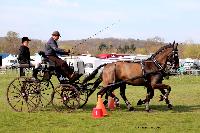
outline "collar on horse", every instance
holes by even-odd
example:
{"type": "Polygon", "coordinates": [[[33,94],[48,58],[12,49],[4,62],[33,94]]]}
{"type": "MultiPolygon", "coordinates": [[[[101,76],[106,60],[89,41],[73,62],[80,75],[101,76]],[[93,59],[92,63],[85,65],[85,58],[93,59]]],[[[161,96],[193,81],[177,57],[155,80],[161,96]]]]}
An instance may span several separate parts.
{"type": "MultiPolygon", "coordinates": [[[[159,70],[155,73],[159,73],[163,75],[164,78],[165,76],[168,80],[169,74],[169,72],[165,70],[165,69],[155,58],[154,56],[154,58],[150,58],[154,63],[158,69],[159,70]]],[[[140,62],[143,76],[145,82],[147,82],[147,78],[146,78],[148,74],[148,73],[145,72],[145,62],[144,64],[145,60],[143,60],[140,62]]],[[[174,52],[174,51],[175,50],[171,51],[174,52]]]]}
{"type": "Polygon", "coordinates": [[[164,71],[164,69],[160,63],[154,58],[150,59],[152,60],[159,70],[164,71]]]}

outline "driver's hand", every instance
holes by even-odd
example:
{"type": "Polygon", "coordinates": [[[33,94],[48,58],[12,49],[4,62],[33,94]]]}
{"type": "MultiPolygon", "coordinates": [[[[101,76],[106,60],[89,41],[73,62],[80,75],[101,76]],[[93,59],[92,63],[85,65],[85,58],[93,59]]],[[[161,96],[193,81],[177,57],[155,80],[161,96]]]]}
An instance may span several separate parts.
{"type": "Polygon", "coordinates": [[[67,53],[71,53],[70,52],[69,48],[68,50],[63,50],[67,53]]]}
{"type": "Polygon", "coordinates": [[[65,54],[68,55],[69,55],[70,51],[69,49],[67,50],[65,50],[65,54]]]}

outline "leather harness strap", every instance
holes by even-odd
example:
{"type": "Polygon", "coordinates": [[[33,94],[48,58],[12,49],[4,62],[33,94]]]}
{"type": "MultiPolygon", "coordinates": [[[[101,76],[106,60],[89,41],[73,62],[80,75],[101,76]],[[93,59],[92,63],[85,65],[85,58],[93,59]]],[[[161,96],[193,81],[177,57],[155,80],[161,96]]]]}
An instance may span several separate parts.
{"type": "Polygon", "coordinates": [[[146,72],[145,71],[145,67],[144,60],[143,60],[139,63],[141,64],[141,68],[143,76],[145,82],[147,82],[146,76],[147,76],[146,72]]]}
{"type": "Polygon", "coordinates": [[[159,70],[164,70],[164,69],[160,63],[154,58],[152,60],[156,66],[157,66],[159,70]]]}
{"type": "Polygon", "coordinates": [[[116,62],[113,64],[115,64],[114,67],[114,76],[113,74],[114,78],[113,83],[115,83],[116,79],[116,62]]]}

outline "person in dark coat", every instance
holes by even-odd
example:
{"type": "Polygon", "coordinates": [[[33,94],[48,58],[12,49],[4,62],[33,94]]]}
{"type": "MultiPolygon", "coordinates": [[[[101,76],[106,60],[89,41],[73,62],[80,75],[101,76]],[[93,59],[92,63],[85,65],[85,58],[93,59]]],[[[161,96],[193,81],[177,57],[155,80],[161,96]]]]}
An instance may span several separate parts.
{"type": "Polygon", "coordinates": [[[70,67],[68,65],[65,61],[58,57],[58,53],[60,55],[69,55],[70,51],[69,50],[67,51],[63,49],[58,48],[58,46],[57,42],[59,39],[61,37],[59,32],[58,31],[54,31],[52,34],[52,36],[49,40],[45,46],[45,54],[49,59],[50,60],[55,63],[55,67],[57,71],[58,73],[59,71],[60,76],[63,76],[68,78],[69,80],[74,81],[78,79],[81,75],[77,74],[79,73],[74,72],[74,70],[70,67]]]}
{"type": "MultiPolygon", "coordinates": [[[[19,49],[19,51],[18,60],[19,64],[28,64],[30,68],[32,66],[34,65],[29,61],[31,61],[29,47],[28,48],[29,43],[31,40],[27,37],[23,37],[22,39],[22,43],[19,49]]],[[[36,80],[37,78],[37,73],[38,73],[37,69],[33,69],[33,75],[32,75],[36,80]]],[[[22,69],[24,68],[19,68],[22,69]]],[[[19,70],[22,71],[24,70],[19,70]]]]}
{"type": "Polygon", "coordinates": [[[20,64],[30,64],[31,58],[30,60],[30,55],[29,46],[28,48],[29,41],[32,41],[27,37],[23,37],[22,40],[22,45],[20,47],[19,51],[18,60],[20,64]]]}

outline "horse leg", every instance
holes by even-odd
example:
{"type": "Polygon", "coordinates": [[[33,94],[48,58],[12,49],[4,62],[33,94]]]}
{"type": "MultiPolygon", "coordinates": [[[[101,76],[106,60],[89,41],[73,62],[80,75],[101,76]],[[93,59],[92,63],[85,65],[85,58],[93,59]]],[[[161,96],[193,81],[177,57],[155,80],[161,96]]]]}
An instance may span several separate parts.
{"type": "Polygon", "coordinates": [[[119,100],[119,98],[114,95],[116,94],[112,93],[110,95],[114,100],[116,107],[120,107],[119,100]]]}
{"type": "Polygon", "coordinates": [[[116,88],[111,92],[110,92],[109,96],[114,99],[114,102],[116,107],[120,107],[119,99],[113,92],[116,88]]]}
{"type": "Polygon", "coordinates": [[[140,99],[137,104],[138,105],[146,104],[145,105],[145,109],[148,113],[150,110],[149,103],[152,98],[153,98],[154,94],[154,89],[153,91],[152,87],[147,87],[147,92],[146,99],[142,100],[140,99]]]}
{"type": "Polygon", "coordinates": [[[106,92],[105,99],[103,103],[105,105],[109,104],[108,103],[108,94],[109,96],[108,92],[106,92]]]}
{"type": "Polygon", "coordinates": [[[161,84],[157,84],[153,85],[153,87],[159,89],[163,95],[163,97],[161,94],[160,101],[161,101],[165,100],[166,104],[167,104],[169,109],[172,109],[173,107],[173,106],[168,98],[169,95],[171,91],[171,87],[169,85],[161,84]]]}
{"type": "Polygon", "coordinates": [[[127,84],[121,84],[120,89],[120,94],[123,99],[124,100],[127,107],[129,111],[134,111],[134,108],[131,104],[126,97],[125,93],[126,85],[127,84]]]}
{"type": "Polygon", "coordinates": [[[113,87],[107,91],[105,97],[104,104],[105,106],[108,102],[108,96],[112,97],[114,99],[116,107],[119,107],[119,100],[113,92],[116,88],[117,88],[119,87],[113,87]]]}
{"type": "Polygon", "coordinates": [[[171,91],[171,87],[170,86],[165,90],[167,91],[163,90],[160,90],[163,95],[163,97],[162,95],[160,100],[163,100],[161,99],[165,100],[166,103],[169,109],[172,109],[173,107],[173,106],[170,102],[170,101],[168,97],[171,91]]]}
{"type": "Polygon", "coordinates": [[[154,91],[150,85],[145,86],[147,88],[147,94],[146,94],[146,98],[143,100],[140,99],[138,100],[137,105],[143,105],[143,104],[146,104],[147,101],[148,101],[149,98],[150,98],[150,96],[153,98],[154,95],[154,91]],[[151,88],[151,89],[150,89],[151,88]],[[150,91],[151,90],[151,91],[150,91]]]}
{"type": "Polygon", "coordinates": [[[146,101],[145,105],[146,103],[145,108],[145,110],[148,112],[151,110],[149,104],[151,99],[153,98],[154,94],[154,90],[151,88],[147,88],[147,92],[146,101]]]}
{"type": "Polygon", "coordinates": [[[108,97],[110,94],[115,88],[114,87],[106,86],[108,87],[103,87],[97,94],[97,98],[99,94],[100,96],[101,94],[101,98],[106,92],[104,104],[105,106],[108,102],[108,97]]]}
{"type": "Polygon", "coordinates": [[[108,88],[109,87],[103,87],[97,94],[97,99],[100,94],[101,96],[101,97],[105,94],[108,88]]]}

